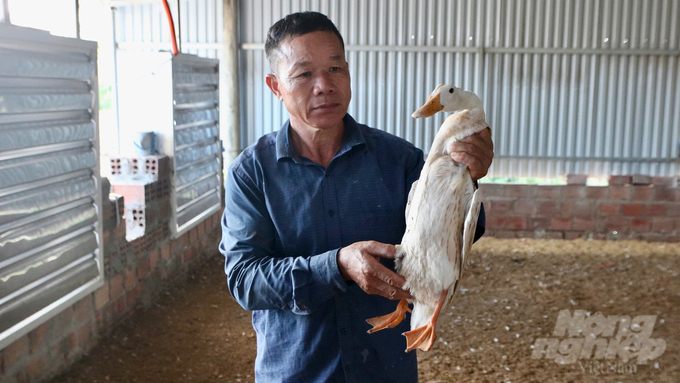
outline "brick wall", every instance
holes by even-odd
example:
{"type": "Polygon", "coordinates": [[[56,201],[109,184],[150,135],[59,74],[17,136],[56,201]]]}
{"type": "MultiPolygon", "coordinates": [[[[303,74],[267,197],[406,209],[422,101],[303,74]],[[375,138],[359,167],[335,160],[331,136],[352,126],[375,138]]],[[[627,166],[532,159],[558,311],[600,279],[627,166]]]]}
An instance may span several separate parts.
{"type": "Polygon", "coordinates": [[[122,197],[109,199],[108,187],[104,187],[104,239],[105,285],[0,351],[0,381],[7,383],[42,382],[64,371],[97,344],[100,338],[111,330],[115,324],[120,322],[140,307],[147,305],[166,287],[185,278],[189,269],[216,253],[221,233],[220,226],[221,213],[214,214],[176,240],[171,240],[168,226],[169,194],[162,180],[146,186],[146,218],[147,228],[143,236],[131,242],[126,241],[126,224],[123,218],[124,206],[122,197]]]}
{"type": "Polygon", "coordinates": [[[480,184],[487,218],[487,235],[504,238],[554,238],[637,239],[653,241],[680,241],[680,190],[677,186],[677,180],[670,178],[656,178],[637,176],[621,176],[611,177],[608,186],[585,186],[585,177],[567,177],[572,184],[554,186],[502,184],[480,184]]]}

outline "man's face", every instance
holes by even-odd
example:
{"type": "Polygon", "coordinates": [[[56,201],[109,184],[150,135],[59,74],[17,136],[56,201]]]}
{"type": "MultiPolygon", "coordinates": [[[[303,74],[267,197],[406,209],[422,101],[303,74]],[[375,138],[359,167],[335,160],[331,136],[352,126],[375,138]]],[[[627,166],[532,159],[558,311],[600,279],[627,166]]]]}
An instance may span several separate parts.
{"type": "Polygon", "coordinates": [[[275,75],[268,75],[266,81],[272,91],[284,104],[289,113],[292,126],[298,128],[304,127],[324,130],[343,128],[342,119],[346,114],[351,97],[349,72],[342,45],[336,35],[331,32],[319,31],[302,35],[282,42],[278,48],[278,62],[275,75]]]}

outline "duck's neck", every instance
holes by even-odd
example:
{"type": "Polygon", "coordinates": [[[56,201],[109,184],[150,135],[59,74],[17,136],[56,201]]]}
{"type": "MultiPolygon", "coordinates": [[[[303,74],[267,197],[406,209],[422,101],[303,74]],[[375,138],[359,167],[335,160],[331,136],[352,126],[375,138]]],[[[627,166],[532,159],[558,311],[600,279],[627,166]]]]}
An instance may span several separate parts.
{"type": "Polygon", "coordinates": [[[458,96],[460,101],[455,110],[444,110],[450,112],[455,112],[464,110],[468,110],[478,108],[483,109],[483,103],[475,93],[463,90],[458,90],[458,96]]]}

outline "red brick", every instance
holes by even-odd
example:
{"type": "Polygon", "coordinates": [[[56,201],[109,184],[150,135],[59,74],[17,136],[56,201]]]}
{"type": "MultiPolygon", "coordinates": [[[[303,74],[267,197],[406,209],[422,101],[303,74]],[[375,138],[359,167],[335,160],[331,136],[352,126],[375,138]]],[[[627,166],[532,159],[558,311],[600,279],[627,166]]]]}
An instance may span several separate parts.
{"type": "Polygon", "coordinates": [[[16,340],[2,350],[4,362],[4,368],[9,371],[13,365],[18,361],[26,357],[29,353],[29,342],[28,335],[25,335],[20,338],[16,340]]]}
{"type": "Polygon", "coordinates": [[[626,199],[626,200],[630,198],[630,187],[628,186],[610,186],[609,189],[609,198],[612,199],[626,199]]]}
{"type": "Polygon", "coordinates": [[[508,215],[508,213],[512,211],[514,199],[506,198],[499,198],[495,197],[491,198],[485,202],[485,211],[488,211],[492,215],[508,215]]]}
{"type": "Polygon", "coordinates": [[[632,231],[637,232],[646,232],[650,231],[652,225],[650,220],[637,218],[639,219],[635,219],[631,220],[631,227],[632,231]]]}
{"type": "Polygon", "coordinates": [[[127,305],[126,304],[126,295],[122,295],[114,301],[115,311],[117,315],[120,315],[124,313],[126,309],[127,305]]]}
{"type": "Polygon", "coordinates": [[[139,260],[137,270],[137,276],[139,279],[143,279],[148,273],[150,269],[150,260],[148,255],[144,255],[139,258],[139,260]]]}
{"type": "Polygon", "coordinates": [[[490,229],[501,228],[502,224],[501,217],[497,216],[493,215],[495,216],[487,216],[486,219],[486,228],[490,229]]]}
{"type": "Polygon", "coordinates": [[[587,180],[588,176],[584,174],[568,174],[566,178],[567,184],[568,185],[586,185],[587,180]]]}
{"type": "Polygon", "coordinates": [[[109,280],[109,288],[110,298],[111,300],[117,298],[123,291],[124,286],[123,283],[123,279],[122,275],[118,274],[114,276],[109,280]]]}
{"type": "Polygon", "coordinates": [[[613,203],[601,202],[599,204],[599,210],[601,214],[601,215],[608,216],[614,216],[619,214],[619,206],[621,206],[617,203],[613,203]]]}
{"type": "Polygon", "coordinates": [[[38,356],[31,361],[26,368],[26,372],[30,381],[39,381],[40,377],[47,373],[47,365],[42,357],[38,356]]]}
{"type": "Polygon", "coordinates": [[[515,231],[505,230],[499,230],[494,233],[494,237],[499,238],[503,238],[507,239],[516,238],[516,233],[515,231]]]}
{"type": "Polygon", "coordinates": [[[573,230],[584,231],[590,231],[594,230],[595,226],[595,222],[594,219],[590,218],[586,218],[574,217],[573,220],[572,226],[573,230]]]}
{"type": "Polygon", "coordinates": [[[505,193],[505,188],[506,184],[492,183],[481,183],[479,186],[480,190],[482,190],[483,195],[488,197],[495,196],[503,196],[505,193]]]}
{"type": "Polygon", "coordinates": [[[675,177],[653,177],[652,180],[652,184],[659,186],[674,186],[675,181],[675,177]]]}
{"type": "Polygon", "coordinates": [[[198,229],[196,226],[189,231],[189,243],[192,244],[193,244],[197,241],[198,237],[198,229]]]}
{"type": "Polygon", "coordinates": [[[553,217],[552,219],[551,217],[551,222],[550,229],[553,230],[569,230],[571,227],[571,218],[567,218],[553,217]]]}
{"type": "Polygon", "coordinates": [[[170,259],[170,242],[166,242],[161,248],[161,256],[163,260],[167,260],[170,259]]]}
{"type": "Polygon", "coordinates": [[[609,185],[628,185],[632,184],[632,177],[630,176],[610,176],[609,179],[609,185]]]}
{"type": "Polygon", "coordinates": [[[652,177],[645,175],[641,175],[637,174],[632,176],[632,184],[635,185],[650,185],[652,182],[652,177]]]}
{"type": "Polygon", "coordinates": [[[105,284],[102,286],[97,290],[95,292],[94,296],[95,310],[98,310],[102,308],[109,300],[109,288],[108,284],[105,284]]]}
{"type": "Polygon", "coordinates": [[[536,209],[536,214],[540,216],[542,215],[553,216],[559,214],[558,202],[554,201],[537,201],[538,205],[536,209]]]}
{"type": "Polygon", "coordinates": [[[45,343],[45,341],[49,327],[49,322],[46,322],[36,328],[30,332],[29,332],[28,336],[30,349],[30,353],[35,353],[43,347],[45,343]]]}
{"type": "Polygon", "coordinates": [[[154,270],[156,268],[158,259],[159,257],[159,249],[154,249],[156,250],[151,251],[149,255],[150,269],[150,270],[154,270]]]}
{"type": "Polygon", "coordinates": [[[504,196],[512,198],[521,198],[525,197],[534,198],[536,191],[536,185],[505,185],[504,196]]]}
{"type": "Polygon", "coordinates": [[[630,228],[630,222],[626,219],[619,217],[611,217],[607,219],[605,227],[606,231],[617,231],[623,233],[627,233],[630,228]]]}
{"type": "Polygon", "coordinates": [[[649,216],[663,216],[665,213],[665,204],[645,204],[644,207],[644,215],[649,216]]]}
{"type": "Polygon", "coordinates": [[[607,187],[599,186],[595,186],[591,187],[586,187],[586,198],[591,199],[603,199],[607,198],[608,193],[608,189],[607,187]]]}
{"type": "Polygon", "coordinates": [[[680,217],[680,203],[666,203],[665,206],[666,216],[675,217],[680,217]]]}
{"type": "Polygon", "coordinates": [[[624,216],[641,216],[643,211],[643,205],[641,204],[622,204],[621,206],[621,210],[624,216]]]}
{"type": "Polygon", "coordinates": [[[82,347],[88,343],[91,337],[92,331],[92,323],[88,322],[77,329],[71,334],[72,340],[71,344],[73,348],[82,347]],[[75,339],[75,344],[73,343],[75,339]]]}
{"type": "Polygon", "coordinates": [[[584,198],[586,194],[586,187],[584,186],[572,185],[568,185],[563,187],[563,198],[568,199],[577,199],[584,198]]]}
{"type": "Polygon", "coordinates": [[[200,222],[198,226],[198,236],[199,238],[203,238],[205,234],[205,228],[206,222],[205,220],[201,222],[200,222]]]}
{"type": "Polygon", "coordinates": [[[562,202],[561,207],[561,211],[564,216],[569,216],[590,217],[595,215],[595,210],[593,201],[583,200],[568,200],[562,202]]]}
{"type": "Polygon", "coordinates": [[[542,238],[549,239],[564,239],[564,232],[562,231],[546,231],[542,238]]]}
{"type": "Polygon", "coordinates": [[[92,302],[92,298],[90,296],[86,296],[86,297],[82,299],[73,306],[76,321],[81,322],[85,320],[93,318],[92,302]]]}
{"type": "Polygon", "coordinates": [[[537,187],[537,197],[544,199],[560,199],[562,195],[562,186],[541,185],[537,187]]]}
{"type": "Polygon", "coordinates": [[[677,200],[677,196],[676,196],[678,189],[666,187],[653,187],[653,199],[656,201],[664,201],[673,202],[677,200]]]}
{"type": "Polygon", "coordinates": [[[196,254],[197,253],[196,248],[195,246],[190,246],[190,247],[186,249],[183,255],[183,262],[186,262],[193,258],[196,254]]]}
{"type": "Polygon", "coordinates": [[[543,229],[545,230],[550,228],[551,224],[551,219],[548,217],[539,218],[535,217],[529,217],[527,220],[527,229],[534,230],[538,230],[543,229]]]}
{"type": "Polygon", "coordinates": [[[110,231],[108,230],[104,230],[103,233],[103,242],[105,245],[109,243],[110,237],[110,231]]]}
{"type": "Polygon", "coordinates": [[[652,221],[652,228],[654,232],[659,232],[666,233],[674,231],[676,228],[676,220],[668,218],[661,218],[655,217],[652,221]]]}
{"type": "Polygon", "coordinates": [[[532,200],[521,199],[514,202],[514,212],[518,214],[523,215],[530,216],[534,214],[536,206],[535,202],[532,200]]]}
{"type": "Polygon", "coordinates": [[[135,270],[130,268],[126,268],[125,288],[126,290],[130,290],[130,288],[134,286],[137,281],[135,270]]]}
{"type": "Polygon", "coordinates": [[[649,186],[633,186],[632,189],[632,199],[638,201],[648,201],[652,199],[653,195],[654,188],[649,186]]]}
{"type": "Polygon", "coordinates": [[[138,299],[140,296],[143,289],[143,283],[141,280],[135,287],[135,288],[127,292],[126,297],[126,303],[128,308],[132,308],[133,307],[138,303],[138,299]]]}
{"type": "Polygon", "coordinates": [[[191,242],[190,239],[190,231],[186,231],[179,239],[179,242],[182,247],[182,252],[184,248],[188,247],[191,242]]]}
{"type": "Polygon", "coordinates": [[[579,231],[568,231],[563,235],[565,235],[565,239],[570,240],[578,239],[582,237],[583,237],[583,233],[579,231]]]}

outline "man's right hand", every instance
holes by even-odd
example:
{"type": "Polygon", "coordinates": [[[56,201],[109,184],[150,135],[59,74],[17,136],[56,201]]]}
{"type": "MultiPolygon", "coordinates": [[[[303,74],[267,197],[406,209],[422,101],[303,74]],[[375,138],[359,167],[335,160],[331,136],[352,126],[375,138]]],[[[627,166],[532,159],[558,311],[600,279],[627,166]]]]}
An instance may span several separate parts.
{"type": "Polygon", "coordinates": [[[374,241],[366,241],[362,242],[358,242],[343,248],[338,253],[337,260],[339,271],[345,280],[353,280],[368,294],[380,295],[392,300],[411,299],[412,297],[408,291],[401,289],[405,282],[404,278],[379,263],[379,257],[383,258],[394,259],[396,251],[395,246],[374,241]]]}

